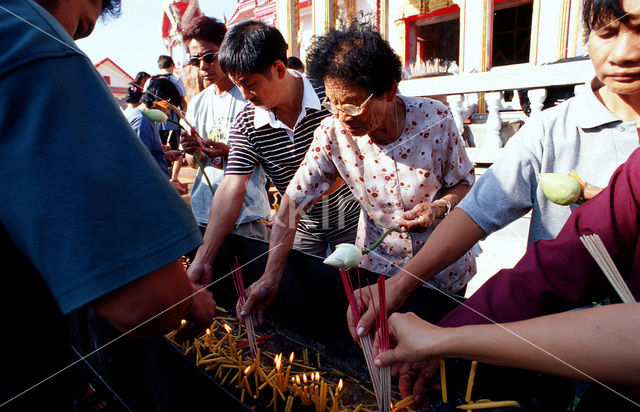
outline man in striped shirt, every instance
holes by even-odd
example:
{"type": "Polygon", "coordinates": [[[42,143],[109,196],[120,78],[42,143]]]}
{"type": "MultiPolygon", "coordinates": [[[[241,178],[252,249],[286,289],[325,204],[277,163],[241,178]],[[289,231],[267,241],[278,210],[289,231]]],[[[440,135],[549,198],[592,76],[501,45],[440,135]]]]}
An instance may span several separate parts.
{"type": "MultiPolygon", "coordinates": [[[[239,88],[245,99],[251,102],[236,118],[229,133],[231,147],[225,176],[214,197],[203,245],[199,249],[189,269],[189,274],[194,282],[207,286],[212,280],[211,266],[223,241],[231,230],[240,210],[250,176],[255,165],[260,164],[280,194],[284,195],[288,185],[306,154],[313,138],[314,130],[329,113],[320,103],[324,96],[323,87],[314,88],[306,77],[286,67],[287,44],[278,30],[261,22],[247,21],[232,27],[227,33],[219,51],[219,65],[239,88]]],[[[327,249],[341,243],[354,243],[360,211],[359,205],[347,187],[341,181],[329,190],[329,194],[306,211],[298,211],[306,216],[300,220],[294,239],[271,239],[270,252],[264,276],[248,289],[262,291],[256,296],[264,309],[274,298],[283,272],[289,250],[293,248],[325,257],[327,249]]]]}

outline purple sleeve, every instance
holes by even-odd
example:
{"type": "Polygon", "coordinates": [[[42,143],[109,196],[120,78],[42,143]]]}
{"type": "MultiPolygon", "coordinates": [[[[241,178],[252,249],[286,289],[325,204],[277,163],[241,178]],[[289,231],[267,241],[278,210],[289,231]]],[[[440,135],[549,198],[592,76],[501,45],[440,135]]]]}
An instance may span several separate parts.
{"type": "Polygon", "coordinates": [[[589,305],[607,295],[617,302],[617,296],[605,276],[581,242],[579,236],[587,234],[598,234],[619,270],[636,297],[640,297],[640,251],[637,246],[640,233],[640,151],[636,150],[625,164],[621,165],[612,176],[608,188],[573,212],[556,239],[538,241],[530,246],[525,255],[513,269],[500,271],[488,281],[462,305],[444,317],[438,325],[445,326],[458,326],[468,324],[500,323],[521,320],[589,305]]]}

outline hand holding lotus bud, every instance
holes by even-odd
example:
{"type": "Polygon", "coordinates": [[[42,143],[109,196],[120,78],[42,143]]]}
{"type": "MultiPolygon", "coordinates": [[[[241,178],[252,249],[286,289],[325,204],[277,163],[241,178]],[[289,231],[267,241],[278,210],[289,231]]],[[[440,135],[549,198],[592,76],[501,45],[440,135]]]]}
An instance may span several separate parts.
{"type": "Polygon", "coordinates": [[[352,244],[345,243],[337,245],[335,251],[325,259],[323,263],[337,268],[346,269],[350,269],[358,266],[362,258],[362,256],[374,250],[384,239],[388,235],[392,232],[400,230],[400,226],[394,226],[384,232],[380,238],[370,247],[361,251],[358,247],[352,244]]]}
{"type": "Polygon", "coordinates": [[[537,174],[540,185],[546,197],[552,202],[564,206],[570,205],[574,203],[582,204],[584,200],[590,199],[604,189],[583,182],[575,171],[571,171],[569,175],[564,175],[556,173],[541,173],[537,174]]]}
{"type": "Polygon", "coordinates": [[[337,268],[346,269],[350,269],[358,266],[362,258],[362,252],[357,246],[347,243],[343,243],[338,245],[337,244],[335,251],[325,259],[323,263],[337,268]]]}

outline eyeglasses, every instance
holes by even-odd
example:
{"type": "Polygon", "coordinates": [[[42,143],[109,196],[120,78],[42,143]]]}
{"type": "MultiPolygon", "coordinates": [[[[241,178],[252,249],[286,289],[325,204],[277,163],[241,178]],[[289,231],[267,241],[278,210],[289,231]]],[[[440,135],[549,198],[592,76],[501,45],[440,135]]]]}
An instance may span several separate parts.
{"type": "Polygon", "coordinates": [[[358,106],[350,104],[339,105],[335,105],[330,102],[327,97],[322,101],[322,105],[330,112],[333,114],[338,114],[338,111],[341,111],[346,114],[350,116],[358,116],[362,111],[367,102],[370,100],[373,95],[372,92],[362,104],[358,106]]]}
{"type": "Polygon", "coordinates": [[[217,58],[219,53],[215,52],[208,52],[199,57],[191,57],[188,62],[189,65],[196,66],[196,67],[200,66],[201,59],[204,63],[209,64],[213,63],[217,58]]]}

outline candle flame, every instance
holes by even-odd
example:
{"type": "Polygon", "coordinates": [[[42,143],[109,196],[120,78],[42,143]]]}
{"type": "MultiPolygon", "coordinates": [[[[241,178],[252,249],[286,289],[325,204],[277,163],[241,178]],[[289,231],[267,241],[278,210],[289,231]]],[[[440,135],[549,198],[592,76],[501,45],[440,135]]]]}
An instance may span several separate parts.
{"type": "Polygon", "coordinates": [[[182,326],[186,325],[186,321],[187,320],[183,319],[181,321],[181,326],[182,326]]]}
{"type": "Polygon", "coordinates": [[[206,330],[206,334],[209,335],[211,335],[211,331],[208,327],[206,330]]]}
{"type": "Polygon", "coordinates": [[[292,363],[293,363],[294,357],[294,352],[291,352],[289,359],[289,362],[292,363]]]}
{"type": "Polygon", "coordinates": [[[245,374],[248,374],[250,371],[252,367],[252,365],[249,365],[244,371],[245,374]]]}
{"type": "Polygon", "coordinates": [[[226,322],[224,325],[224,329],[228,332],[226,333],[230,333],[232,330],[231,326],[229,326],[226,322]]]}
{"type": "Polygon", "coordinates": [[[281,367],[281,354],[275,356],[274,359],[275,366],[278,372],[280,371],[281,367]]]}
{"type": "Polygon", "coordinates": [[[306,385],[307,381],[307,377],[306,374],[307,373],[303,374],[303,381],[306,385]]]}
{"type": "Polygon", "coordinates": [[[298,374],[295,378],[297,384],[300,384],[301,382],[299,375],[298,374]]]}
{"type": "Polygon", "coordinates": [[[319,372],[316,372],[315,375],[315,381],[318,382],[320,381],[320,376],[319,372]]]}
{"type": "Polygon", "coordinates": [[[341,391],[343,387],[343,380],[341,379],[340,378],[337,388],[338,391],[341,391]]]}

